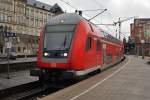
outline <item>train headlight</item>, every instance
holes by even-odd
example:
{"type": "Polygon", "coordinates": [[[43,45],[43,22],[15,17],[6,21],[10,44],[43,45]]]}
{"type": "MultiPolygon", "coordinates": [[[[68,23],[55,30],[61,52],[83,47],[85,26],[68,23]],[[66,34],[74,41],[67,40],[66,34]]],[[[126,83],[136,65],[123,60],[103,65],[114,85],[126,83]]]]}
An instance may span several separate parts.
{"type": "Polygon", "coordinates": [[[62,23],[64,23],[64,20],[62,19],[59,21],[62,23]]]}
{"type": "Polygon", "coordinates": [[[64,53],[64,57],[67,57],[69,55],[66,53],[64,53]]]}
{"type": "Polygon", "coordinates": [[[44,54],[44,56],[48,56],[49,55],[46,51],[44,54]]]}

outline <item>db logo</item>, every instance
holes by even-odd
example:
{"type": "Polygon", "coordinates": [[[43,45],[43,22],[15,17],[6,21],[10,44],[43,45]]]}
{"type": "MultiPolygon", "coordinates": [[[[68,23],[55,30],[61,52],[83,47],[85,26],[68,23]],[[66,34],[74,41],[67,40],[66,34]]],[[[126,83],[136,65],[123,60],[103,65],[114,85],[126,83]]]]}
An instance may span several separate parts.
{"type": "Polygon", "coordinates": [[[54,68],[56,67],[56,63],[51,63],[51,67],[55,67],[54,68]]]}

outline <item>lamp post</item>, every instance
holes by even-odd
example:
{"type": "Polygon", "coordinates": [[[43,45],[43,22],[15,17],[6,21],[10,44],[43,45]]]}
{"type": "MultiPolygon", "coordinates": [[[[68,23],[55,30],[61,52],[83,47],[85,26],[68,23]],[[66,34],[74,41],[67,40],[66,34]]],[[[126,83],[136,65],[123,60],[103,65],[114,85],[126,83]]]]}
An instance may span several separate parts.
{"type": "Polygon", "coordinates": [[[144,59],[144,52],[145,54],[144,49],[144,45],[145,41],[143,40],[141,40],[142,50],[142,59],[144,59]]]}
{"type": "Polygon", "coordinates": [[[10,56],[10,50],[12,47],[12,37],[16,37],[16,33],[9,32],[5,32],[4,34],[6,45],[5,44],[7,51],[7,62],[8,60],[7,69],[7,79],[10,79],[10,58],[9,60],[10,56]]]}
{"type": "Polygon", "coordinates": [[[9,61],[10,55],[10,50],[12,46],[11,41],[10,43],[10,38],[8,36],[7,39],[6,45],[7,51],[7,59],[8,63],[7,68],[7,79],[10,79],[10,59],[9,61]]]}

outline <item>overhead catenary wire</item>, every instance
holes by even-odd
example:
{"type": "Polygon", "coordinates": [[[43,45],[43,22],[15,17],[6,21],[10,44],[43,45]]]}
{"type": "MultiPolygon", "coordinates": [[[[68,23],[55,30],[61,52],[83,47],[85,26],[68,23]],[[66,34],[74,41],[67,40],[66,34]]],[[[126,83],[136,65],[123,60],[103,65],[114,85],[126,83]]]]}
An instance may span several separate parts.
{"type": "MultiPolygon", "coordinates": [[[[94,3],[98,5],[101,7],[103,7],[103,5],[99,2],[96,0],[91,0],[96,2],[94,3]]],[[[126,36],[127,34],[122,32],[121,34],[121,32],[118,34],[126,36]]],[[[112,15],[108,9],[108,11],[107,11],[109,15],[110,13],[110,15],[113,19],[112,15]]],[[[132,17],[130,17],[121,21],[125,21],[131,18],[132,20],[132,17]]],[[[112,20],[114,23],[115,25],[120,21],[116,22],[112,20]]],[[[111,26],[109,25],[105,24],[108,26],[111,26]]],[[[103,25],[104,25],[104,24],[103,23],[103,25]]],[[[120,38],[120,37],[119,36],[119,38],[120,38]]]]}
{"type": "Polygon", "coordinates": [[[70,3],[63,0],[59,0],[61,1],[68,5],[76,10],[78,10],[78,9],[70,4],[70,3]]]}
{"type": "Polygon", "coordinates": [[[82,10],[82,12],[91,11],[95,11],[104,10],[106,9],[93,9],[91,10],[82,10]]]}
{"type": "MultiPolygon", "coordinates": [[[[128,18],[123,20],[120,20],[116,22],[113,21],[115,26],[117,23],[120,23],[118,24],[120,26],[122,26],[120,25],[119,24],[122,22],[126,21],[133,18],[131,17],[128,18]]],[[[102,4],[101,4],[96,0],[94,0],[96,3],[98,5],[102,7],[103,7],[102,4]]],[[[112,15],[109,11],[107,12],[111,15],[112,15]]],[[[119,32],[120,35],[121,33],[120,31],[119,32]]],[[[122,33],[123,35],[124,34],[126,33],[122,33]]],[[[120,29],[120,28],[119,26],[119,31],[120,29]]],[[[119,34],[119,38],[120,38],[120,36],[119,34]]]]}
{"type": "Polygon", "coordinates": [[[107,10],[108,9],[104,9],[103,11],[95,15],[95,16],[88,20],[89,21],[95,18],[107,10]]]}
{"type": "MultiPolygon", "coordinates": [[[[93,2],[94,1],[94,3],[102,8],[103,8],[103,5],[99,2],[97,0],[90,0],[93,2]]],[[[107,13],[110,15],[112,22],[114,22],[112,13],[111,13],[109,9],[108,8],[107,13]]],[[[109,26],[111,26],[106,24],[104,24],[106,25],[102,24],[112,31],[113,30],[107,27],[109,26]]],[[[111,25],[114,26],[116,25],[111,25]]]]}
{"type": "MultiPolygon", "coordinates": [[[[59,0],[61,1],[73,8],[77,10],[79,10],[81,9],[76,8],[76,7],[71,5],[70,3],[63,0],[59,0]]],[[[104,10],[106,9],[91,9],[93,10],[89,9],[87,10],[81,10],[83,12],[88,11],[95,11],[104,10]]]]}
{"type": "MultiPolygon", "coordinates": [[[[63,0],[59,0],[62,2],[74,9],[76,10],[80,10],[79,9],[71,5],[70,3],[63,0]]],[[[86,13],[85,15],[90,18],[86,13]]]]}
{"type": "MultiPolygon", "coordinates": [[[[91,0],[96,2],[94,3],[96,4],[102,8],[103,8],[103,5],[99,2],[96,0],[91,0]]],[[[111,16],[112,18],[112,15],[109,10],[107,11],[111,16]]]]}
{"type": "MultiPolygon", "coordinates": [[[[76,7],[70,4],[70,3],[63,0],[59,0],[62,2],[74,9],[79,11],[81,10],[76,7]]],[[[95,11],[104,10],[105,11],[107,9],[94,9],[90,10],[82,10],[83,12],[90,11],[95,11]]],[[[108,29],[106,30],[111,30],[112,33],[114,31],[111,29],[106,25],[104,26],[108,29]]],[[[90,19],[91,21],[91,16],[89,16],[89,15],[84,13],[84,15],[90,19]]],[[[99,20],[95,19],[92,20],[99,23],[100,23],[99,20]]],[[[98,2],[96,0],[93,1],[96,1],[97,2],[97,4],[99,4],[100,6],[99,2],[98,2]]],[[[103,8],[102,5],[101,7],[103,8]]],[[[110,15],[111,15],[111,14],[110,13],[110,15]]],[[[96,14],[96,16],[97,16],[97,15],[96,14]]]]}
{"type": "MultiPolygon", "coordinates": [[[[76,7],[71,5],[70,3],[63,0],[59,0],[62,2],[74,9],[79,11],[81,10],[76,7]]],[[[89,15],[84,13],[84,15],[85,15],[90,18],[91,18],[89,15]]],[[[99,10],[103,10],[101,9],[96,9],[96,11],[99,10]]],[[[92,20],[95,20],[97,22],[99,21],[94,19],[92,20]]],[[[82,10],[85,11],[87,10],[82,10]]],[[[91,9],[90,11],[92,11],[91,9]]],[[[93,11],[94,11],[94,10],[93,9],[93,11]]]]}

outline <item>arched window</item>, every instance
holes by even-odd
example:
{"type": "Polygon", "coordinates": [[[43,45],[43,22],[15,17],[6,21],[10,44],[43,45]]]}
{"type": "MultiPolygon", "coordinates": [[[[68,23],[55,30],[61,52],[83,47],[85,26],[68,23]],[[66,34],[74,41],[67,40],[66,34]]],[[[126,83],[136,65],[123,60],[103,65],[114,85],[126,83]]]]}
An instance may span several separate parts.
{"type": "Polygon", "coordinates": [[[12,32],[10,31],[12,31],[12,27],[8,27],[8,31],[12,32]]]}
{"type": "Polygon", "coordinates": [[[4,28],[4,32],[7,32],[8,31],[8,27],[6,25],[4,28]]]}
{"type": "Polygon", "coordinates": [[[0,26],[0,33],[3,32],[3,26],[0,26]]]}

